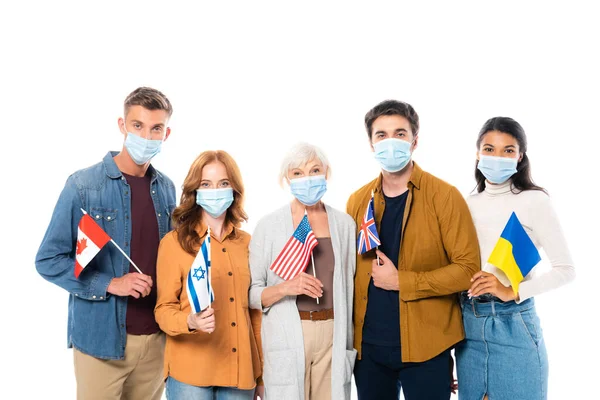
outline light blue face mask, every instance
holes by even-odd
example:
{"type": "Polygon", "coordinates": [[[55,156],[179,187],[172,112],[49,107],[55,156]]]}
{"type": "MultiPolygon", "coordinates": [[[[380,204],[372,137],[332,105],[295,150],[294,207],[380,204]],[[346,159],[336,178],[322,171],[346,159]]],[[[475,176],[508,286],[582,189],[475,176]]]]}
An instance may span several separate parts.
{"type": "Polygon", "coordinates": [[[125,141],[125,148],[134,162],[138,165],[144,165],[160,152],[163,140],[150,140],[136,135],[132,133],[128,132],[125,141]]]}
{"type": "Polygon", "coordinates": [[[382,169],[392,173],[400,171],[407,165],[411,158],[411,152],[410,150],[412,143],[400,139],[392,138],[388,138],[373,144],[375,158],[379,163],[382,169]]]}
{"type": "Polygon", "coordinates": [[[505,182],[513,176],[517,171],[518,159],[516,158],[499,157],[480,155],[480,158],[477,167],[489,182],[496,184],[500,184],[505,182]]]}
{"type": "Polygon", "coordinates": [[[317,176],[312,176],[293,179],[290,180],[290,185],[291,193],[303,204],[307,206],[312,206],[319,202],[327,190],[327,183],[325,175],[315,175],[317,176]]]}
{"type": "Polygon", "coordinates": [[[200,206],[210,215],[214,218],[217,218],[224,214],[233,202],[234,198],[232,188],[225,188],[221,189],[198,189],[196,196],[196,203],[200,206]]]}

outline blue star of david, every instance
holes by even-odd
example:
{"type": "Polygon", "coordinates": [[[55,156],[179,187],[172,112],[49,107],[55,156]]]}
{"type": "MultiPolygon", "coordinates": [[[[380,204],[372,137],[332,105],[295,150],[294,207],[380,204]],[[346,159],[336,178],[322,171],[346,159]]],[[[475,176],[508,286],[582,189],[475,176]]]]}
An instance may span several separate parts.
{"type": "Polygon", "coordinates": [[[202,267],[198,267],[200,268],[194,269],[194,272],[193,277],[197,279],[198,281],[202,279],[204,279],[205,273],[206,272],[202,267]],[[197,275],[200,274],[199,276],[197,275]]]}

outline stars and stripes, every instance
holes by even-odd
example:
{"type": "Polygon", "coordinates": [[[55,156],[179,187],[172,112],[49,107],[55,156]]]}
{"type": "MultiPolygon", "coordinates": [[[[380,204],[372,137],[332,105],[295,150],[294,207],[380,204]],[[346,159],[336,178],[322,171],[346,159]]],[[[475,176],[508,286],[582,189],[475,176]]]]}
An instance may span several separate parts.
{"type": "Polygon", "coordinates": [[[287,242],[280,253],[270,267],[271,270],[285,280],[290,280],[306,270],[312,251],[318,244],[316,237],[309,223],[306,213],[294,233],[287,242]]]}

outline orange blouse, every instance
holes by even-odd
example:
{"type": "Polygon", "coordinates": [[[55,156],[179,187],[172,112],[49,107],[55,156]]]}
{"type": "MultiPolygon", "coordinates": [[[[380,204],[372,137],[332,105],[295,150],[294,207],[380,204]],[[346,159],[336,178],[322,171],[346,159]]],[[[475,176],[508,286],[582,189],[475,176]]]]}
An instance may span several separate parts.
{"type": "MultiPolygon", "coordinates": [[[[171,376],[178,381],[195,386],[213,386],[236,387],[240,389],[253,389],[262,373],[260,351],[261,311],[248,309],[248,292],[251,278],[248,262],[250,234],[231,227],[224,232],[223,241],[218,241],[211,232],[211,281],[215,298],[212,307],[215,311],[215,330],[210,334],[200,331],[190,331],[187,324],[187,317],[191,311],[185,282],[195,256],[184,251],[177,240],[177,233],[173,230],[161,240],[158,253],[157,268],[157,303],[155,309],[155,317],[160,327],[167,335],[164,365],[164,377],[171,376]]],[[[207,231],[207,226],[200,226],[197,231],[203,241],[207,231]]]]}

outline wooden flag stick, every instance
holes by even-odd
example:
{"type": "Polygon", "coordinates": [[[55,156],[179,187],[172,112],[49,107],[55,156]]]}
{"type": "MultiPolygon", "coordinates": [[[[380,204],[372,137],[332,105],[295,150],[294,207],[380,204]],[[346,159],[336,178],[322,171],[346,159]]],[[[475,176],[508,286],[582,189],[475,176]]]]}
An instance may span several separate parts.
{"type": "MultiPolygon", "coordinates": [[[[316,279],[316,271],[315,266],[313,253],[311,251],[311,256],[313,271],[313,275],[316,279]]],[[[317,296],[316,301],[316,303],[319,304],[319,299],[317,296]]]]}
{"type": "MultiPolygon", "coordinates": [[[[137,266],[131,259],[120,247],[111,237],[110,241],[125,257],[134,267],[140,274],[144,274],[142,272],[137,266]]],[[[88,214],[84,209],[80,208],[80,209],[84,214],[88,214]]]]}

